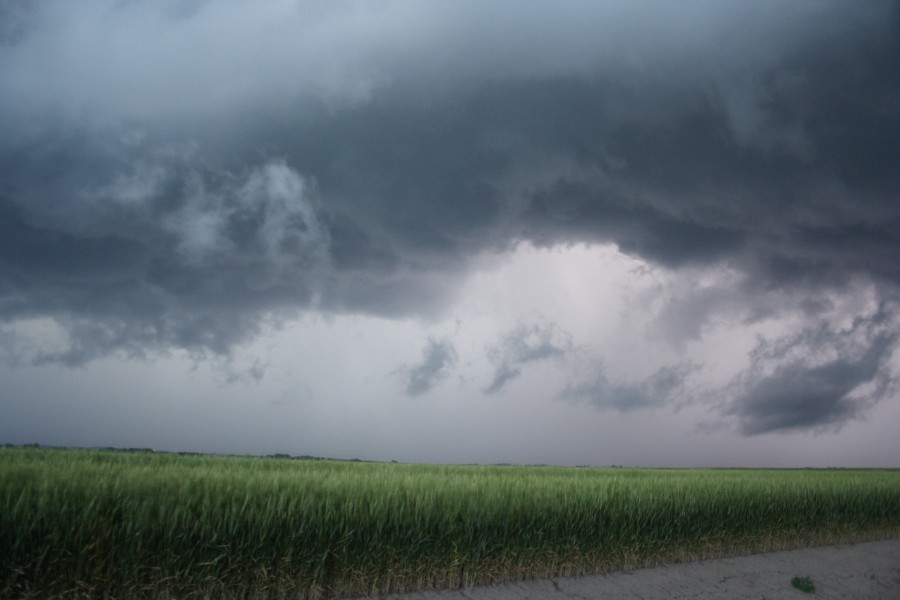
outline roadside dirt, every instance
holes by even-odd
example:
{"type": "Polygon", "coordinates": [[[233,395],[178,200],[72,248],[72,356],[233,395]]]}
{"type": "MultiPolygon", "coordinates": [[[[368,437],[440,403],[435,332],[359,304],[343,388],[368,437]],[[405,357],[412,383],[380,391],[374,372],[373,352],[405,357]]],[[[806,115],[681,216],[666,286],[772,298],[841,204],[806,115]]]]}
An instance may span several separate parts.
{"type": "Polygon", "coordinates": [[[900,600],[900,539],[884,541],[832,546],[689,563],[593,576],[558,578],[447,591],[400,594],[384,597],[393,600],[585,600],[620,599],[662,600],[739,599],[767,600],[788,599],[823,599],[900,600]],[[808,593],[793,587],[791,580],[796,577],[808,577],[815,587],[814,592],[808,593]]]}

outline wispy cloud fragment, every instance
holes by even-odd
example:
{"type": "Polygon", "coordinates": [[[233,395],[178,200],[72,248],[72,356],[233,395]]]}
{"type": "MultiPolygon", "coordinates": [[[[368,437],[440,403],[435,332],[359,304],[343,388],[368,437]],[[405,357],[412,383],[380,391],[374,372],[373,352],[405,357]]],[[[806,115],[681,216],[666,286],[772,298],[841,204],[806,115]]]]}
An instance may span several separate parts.
{"type": "Polygon", "coordinates": [[[523,368],[529,364],[555,358],[562,358],[572,351],[572,336],[551,321],[541,321],[533,324],[521,324],[503,336],[498,343],[488,349],[488,358],[494,366],[493,378],[483,391],[488,394],[498,393],[511,381],[520,376],[523,368]]]}
{"type": "Polygon", "coordinates": [[[600,409],[613,409],[623,413],[643,409],[657,408],[669,405],[682,398],[689,376],[697,370],[696,366],[689,363],[681,363],[660,368],[648,377],[642,380],[631,382],[616,382],[611,380],[602,368],[598,368],[593,378],[583,382],[570,384],[560,394],[561,398],[586,401],[600,409]]]}
{"type": "Polygon", "coordinates": [[[420,361],[412,365],[404,365],[398,371],[404,382],[406,394],[413,397],[422,395],[428,392],[448,375],[449,371],[456,363],[457,355],[454,345],[448,339],[441,339],[429,338],[420,361]]]}

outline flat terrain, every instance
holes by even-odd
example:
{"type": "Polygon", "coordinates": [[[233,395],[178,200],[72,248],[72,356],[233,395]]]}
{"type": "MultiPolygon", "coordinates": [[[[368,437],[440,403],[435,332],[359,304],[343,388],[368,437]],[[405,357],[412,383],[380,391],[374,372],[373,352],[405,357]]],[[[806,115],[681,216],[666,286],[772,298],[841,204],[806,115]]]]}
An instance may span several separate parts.
{"type": "MultiPolygon", "coordinates": [[[[119,598],[158,600],[173,598],[318,598],[373,596],[406,590],[469,589],[479,585],[624,570],[705,559],[873,540],[900,539],[900,470],[655,469],[426,465],[261,457],[235,457],[107,450],[29,448],[0,448],[0,557],[0,598],[119,598]]],[[[781,590],[783,576],[820,576],[793,566],[783,574],[748,579],[781,590]]],[[[709,585],[730,585],[728,576],[712,574],[709,585]]],[[[670,591],[666,574],[663,585],[651,584],[651,589],[670,591]]]]}
{"type": "Polygon", "coordinates": [[[577,600],[624,599],[658,600],[667,599],[747,599],[762,600],[814,598],[821,599],[900,600],[900,539],[770,553],[613,573],[607,575],[559,578],[472,588],[462,590],[389,595],[384,598],[395,600],[512,600],[573,599],[577,600]],[[815,593],[805,593],[791,586],[791,580],[797,576],[809,578],[815,586],[815,593]]]}

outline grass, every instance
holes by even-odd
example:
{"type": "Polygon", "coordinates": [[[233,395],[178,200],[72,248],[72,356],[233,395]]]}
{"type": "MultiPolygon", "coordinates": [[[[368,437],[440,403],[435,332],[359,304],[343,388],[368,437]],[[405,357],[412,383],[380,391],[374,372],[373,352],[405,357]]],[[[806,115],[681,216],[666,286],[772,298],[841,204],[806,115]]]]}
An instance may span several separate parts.
{"type": "Polygon", "coordinates": [[[803,577],[794,577],[791,582],[792,586],[797,589],[806,593],[811,593],[815,592],[815,586],[811,580],[807,575],[803,577]]]}
{"type": "Polygon", "coordinates": [[[900,534],[900,472],[885,470],[677,470],[415,465],[54,449],[0,448],[0,556],[0,598],[241,598],[328,597],[431,588],[447,588],[515,579],[594,572],[668,562],[835,542],[894,537],[900,534]]]}

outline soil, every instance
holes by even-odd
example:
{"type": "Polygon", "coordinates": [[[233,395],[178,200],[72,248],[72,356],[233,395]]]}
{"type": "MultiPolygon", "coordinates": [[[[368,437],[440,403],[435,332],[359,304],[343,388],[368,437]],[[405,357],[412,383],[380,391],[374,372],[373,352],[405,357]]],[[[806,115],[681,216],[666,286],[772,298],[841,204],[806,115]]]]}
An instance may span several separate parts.
{"type": "Polygon", "coordinates": [[[695,600],[716,598],[765,600],[788,599],[873,599],[900,600],[900,539],[841,545],[712,560],[612,573],[604,575],[557,578],[447,591],[433,591],[391,595],[384,598],[395,600],[583,600],[622,599],[660,600],[667,599],[695,600]],[[794,578],[808,578],[815,588],[813,592],[805,592],[791,584],[794,578]]]}

